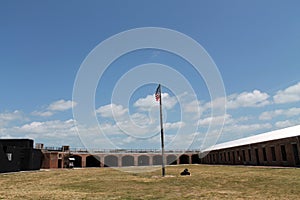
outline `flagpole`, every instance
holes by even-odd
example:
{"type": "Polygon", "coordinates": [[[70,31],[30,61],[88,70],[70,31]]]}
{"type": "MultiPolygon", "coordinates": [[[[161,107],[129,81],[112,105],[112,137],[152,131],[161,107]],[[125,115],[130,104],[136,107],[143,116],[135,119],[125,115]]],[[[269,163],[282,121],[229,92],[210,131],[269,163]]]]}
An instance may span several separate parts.
{"type": "Polygon", "coordinates": [[[162,108],[162,101],[161,90],[161,86],[159,83],[160,100],[159,98],[160,102],[159,100],[160,106],[160,118],[161,134],[161,141],[162,157],[162,175],[164,178],[165,174],[165,158],[164,153],[165,155],[164,148],[164,138],[163,123],[162,108]]]}

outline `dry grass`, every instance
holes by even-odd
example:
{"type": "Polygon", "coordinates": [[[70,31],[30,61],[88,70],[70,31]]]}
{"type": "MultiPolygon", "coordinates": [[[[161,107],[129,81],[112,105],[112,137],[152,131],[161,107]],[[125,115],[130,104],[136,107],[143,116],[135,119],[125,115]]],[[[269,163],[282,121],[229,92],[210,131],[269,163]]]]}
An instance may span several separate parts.
{"type": "Polygon", "coordinates": [[[160,175],[160,170],[144,173],[127,173],[109,168],[98,168],[66,170],[56,170],[32,172],[4,174],[0,174],[0,199],[201,199],[298,199],[300,195],[300,168],[267,168],[226,166],[190,165],[188,166],[173,166],[167,167],[167,177],[162,178],[160,175]],[[178,175],[184,168],[188,168],[192,175],[188,177],[182,177],[178,175]]]}

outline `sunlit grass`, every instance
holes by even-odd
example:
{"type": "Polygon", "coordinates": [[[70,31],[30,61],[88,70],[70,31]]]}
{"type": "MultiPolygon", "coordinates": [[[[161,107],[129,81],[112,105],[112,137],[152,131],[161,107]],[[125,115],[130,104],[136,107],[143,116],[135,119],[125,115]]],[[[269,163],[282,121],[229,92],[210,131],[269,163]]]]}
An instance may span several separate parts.
{"type": "Polygon", "coordinates": [[[0,174],[0,199],[201,199],[298,199],[300,195],[300,168],[270,168],[227,166],[189,165],[183,166],[171,166],[166,168],[167,176],[162,179],[160,170],[141,173],[128,173],[110,168],[99,168],[64,170],[56,170],[6,174],[0,174]],[[187,177],[178,176],[184,168],[188,168],[192,175],[187,177]]]}

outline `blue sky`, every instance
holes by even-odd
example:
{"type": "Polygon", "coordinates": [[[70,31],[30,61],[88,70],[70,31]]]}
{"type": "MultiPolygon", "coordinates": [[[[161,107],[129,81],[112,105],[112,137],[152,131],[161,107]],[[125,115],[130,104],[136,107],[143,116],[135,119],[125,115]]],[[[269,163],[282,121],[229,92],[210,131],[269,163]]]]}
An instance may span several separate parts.
{"type": "MultiPolygon", "coordinates": [[[[114,35],[127,30],[144,27],[161,27],[178,31],[192,38],[204,47],[215,63],[222,77],[227,95],[227,109],[225,125],[218,142],[226,141],[299,124],[300,120],[300,54],[300,17],[298,1],[221,1],[112,1],[0,1],[0,92],[0,138],[30,137],[48,146],[70,145],[74,147],[84,146],[78,136],[72,112],[72,103],[76,108],[79,102],[73,101],[72,96],[74,83],[80,66],[91,51],[103,41],[114,35]]],[[[183,59],[170,53],[154,49],[146,49],[126,54],[114,61],[100,81],[95,96],[95,106],[97,118],[105,134],[117,148],[159,148],[157,104],[151,99],[158,84],[141,85],[131,96],[128,103],[111,101],[114,86],[121,77],[135,66],[150,63],[159,63],[167,65],[179,71],[191,84],[197,96],[197,102],[193,102],[187,94],[173,94],[171,88],[163,88],[165,106],[164,111],[166,130],[166,142],[174,140],[178,128],[200,126],[197,130],[184,129],[187,134],[175,139],[174,148],[200,148],[209,123],[220,126],[218,119],[211,120],[209,103],[215,100],[210,98],[206,85],[201,76],[197,75],[190,64],[183,59]],[[128,126],[128,118],[141,128],[140,133],[134,133],[134,126],[128,126]],[[183,121],[180,117],[183,110],[191,116],[191,122],[183,121]],[[193,110],[200,110],[200,116],[194,115],[193,110]],[[111,107],[117,115],[114,119],[111,114],[111,107]],[[142,140],[135,137],[149,137],[142,140]],[[119,130],[120,126],[128,130],[119,130]],[[184,104],[178,103],[181,98],[184,104]]],[[[89,127],[86,134],[78,135],[96,141],[98,148],[106,148],[96,127],[89,127]]],[[[210,129],[213,136],[214,129],[210,129]]]]}

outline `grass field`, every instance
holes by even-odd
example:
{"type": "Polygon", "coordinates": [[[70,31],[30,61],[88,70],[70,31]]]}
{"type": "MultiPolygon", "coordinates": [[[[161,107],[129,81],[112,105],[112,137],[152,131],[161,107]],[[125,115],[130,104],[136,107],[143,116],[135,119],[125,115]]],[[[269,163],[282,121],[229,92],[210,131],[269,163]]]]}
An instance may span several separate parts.
{"type": "Polygon", "coordinates": [[[110,168],[94,168],[63,170],[55,170],[19,173],[0,174],[0,199],[300,199],[300,168],[267,168],[235,166],[182,165],[177,166],[170,166],[166,168],[167,176],[162,179],[160,170],[150,172],[138,173],[128,173],[110,168]],[[178,175],[184,168],[188,168],[192,175],[188,177],[182,177],[178,175]]]}

